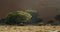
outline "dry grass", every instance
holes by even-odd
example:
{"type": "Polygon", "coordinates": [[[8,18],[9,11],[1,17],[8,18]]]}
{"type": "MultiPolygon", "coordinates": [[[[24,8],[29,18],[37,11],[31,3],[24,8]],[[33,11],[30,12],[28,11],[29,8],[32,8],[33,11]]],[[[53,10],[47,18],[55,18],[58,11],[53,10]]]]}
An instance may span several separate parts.
{"type": "Polygon", "coordinates": [[[53,30],[59,30],[60,32],[60,26],[0,26],[0,32],[51,32],[53,30]]]}

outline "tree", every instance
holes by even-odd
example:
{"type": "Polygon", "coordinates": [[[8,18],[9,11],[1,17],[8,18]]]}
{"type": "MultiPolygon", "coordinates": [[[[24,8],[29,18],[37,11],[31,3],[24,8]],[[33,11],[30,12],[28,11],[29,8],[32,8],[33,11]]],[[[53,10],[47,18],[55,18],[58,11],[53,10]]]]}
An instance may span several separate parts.
{"type": "Polygon", "coordinates": [[[39,15],[38,11],[34,10],[24,10],[27,12],[31,14],[32,16],[32,18],[29,23],[32,24],[37,24],[43,20],[39,17],[39,15]]]}
{"type": "Polygon", "coordinates": [[[6,24],[15,25],[16,24],[25,23],[30,19],[33,17],[28,13],[23,11],[16,11],[18,12],[10,13],[8,14],[6,18],[5,16],[5,20],[6,24]]]}

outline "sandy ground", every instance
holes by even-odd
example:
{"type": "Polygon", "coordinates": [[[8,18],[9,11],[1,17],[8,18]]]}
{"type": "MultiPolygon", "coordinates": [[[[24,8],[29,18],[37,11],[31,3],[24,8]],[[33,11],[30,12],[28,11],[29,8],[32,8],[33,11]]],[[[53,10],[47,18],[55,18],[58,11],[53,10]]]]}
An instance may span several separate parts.
{"type": "Polygon", "coordinates": [[[53,32],[56,31],[54,32],[60,31],[60,26],[0,26],[0,32],[53,32]]]}

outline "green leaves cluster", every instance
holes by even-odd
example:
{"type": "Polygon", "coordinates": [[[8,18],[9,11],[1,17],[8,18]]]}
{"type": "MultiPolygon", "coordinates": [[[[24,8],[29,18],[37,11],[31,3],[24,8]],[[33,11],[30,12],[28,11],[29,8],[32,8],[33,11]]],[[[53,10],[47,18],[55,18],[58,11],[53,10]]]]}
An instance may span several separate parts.
{"type": "Polygon", "coordinates": [[[13,13],[7,14],[9,15],[5,18],[5,22],[8,24],[14,24],[22,22],[26,22],[33,17],[28,13],[23,11],[18,11],[13,13]]]}
{"type": "Polygon", "coordinates": [[[15,25],[15,24],[19,25],[22,24],[20,25],[24,24],[22,25],[28,24],[26,25],[32,24],[36,25],[36,24],[40,23],[42,19],[38,17],[40,16],[39,15],[37,11],[35,10],[24,10],[26,11],[21,11],[11,12],[4,18],[3,22],[9,25],[15,25]]]}
{"type": "Polygon", "coordinates": [[[30,10],[28,10],[30,9],[24,10],[32,15],[32,17],[29,23],[31,24],[35,24],[34,25],[39,23],[43,20],[40,18],[39,12],[38,14],[38,11],[34,10],[30,10]]]}
{"type": "Polygon", "coordinates": [[[60,21],[60,14],[58,15],[56,15],[55,18],[56,20],[60,21]]]}

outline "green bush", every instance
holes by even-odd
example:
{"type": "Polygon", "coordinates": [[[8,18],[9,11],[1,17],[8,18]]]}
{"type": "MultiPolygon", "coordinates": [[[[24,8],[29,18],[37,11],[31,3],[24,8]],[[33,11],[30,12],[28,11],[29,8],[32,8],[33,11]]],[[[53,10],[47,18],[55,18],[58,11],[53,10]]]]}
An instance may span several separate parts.
{"type": "Polygon", "coordinates": [[[60,14],[58,15],[56,15],[55,18],[56,20],[60,21],[60,14]]]}
{"type": "Polygon", "coordinates": [[[60,18],[60,14],[55,16],[56,21],[58,21],[59,23],[56,25],[59,25],[60,27],[60,18]]]}
{"type": "Polygon", "coordinates": [[[18,12],[10,13],[9,13],[5,19],[5,22],[8,24],[12,24],[21,23],[25,23],[30,19],[33,17],[28,13],[23,11],[16,11],[18,12]]]}
{"type": "Polygon", "coordinates": [[[38,11],[34,10],[28,10],[30,9],[26,10],[24,10],[32,15],[32,18],[29,23],[32,24],[37,24],[42,21],[42,20],[39,15],[38,11]]]}

